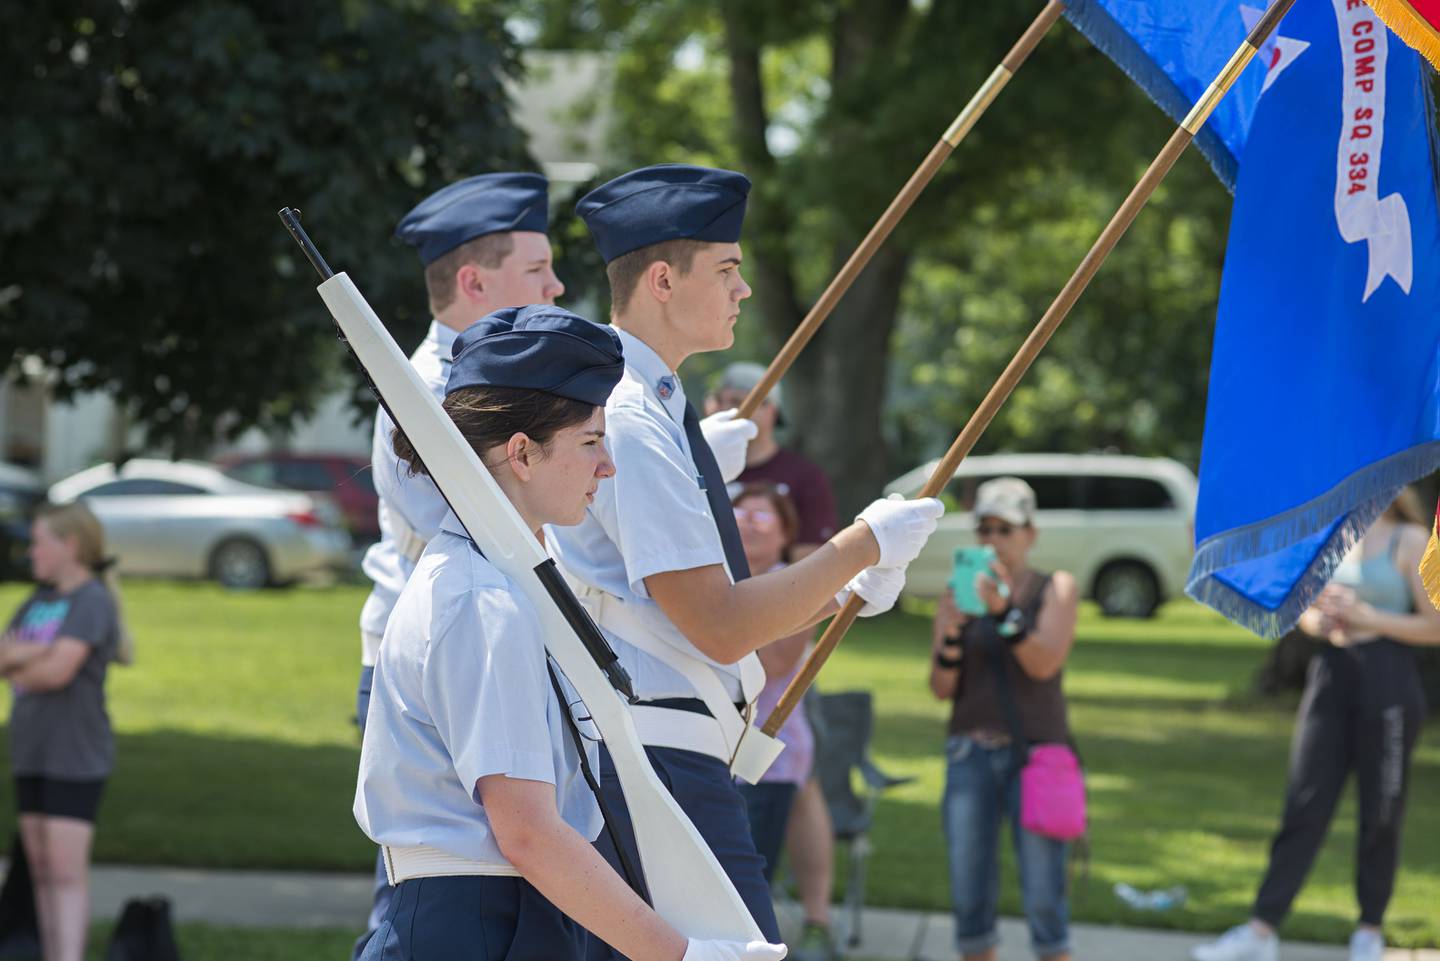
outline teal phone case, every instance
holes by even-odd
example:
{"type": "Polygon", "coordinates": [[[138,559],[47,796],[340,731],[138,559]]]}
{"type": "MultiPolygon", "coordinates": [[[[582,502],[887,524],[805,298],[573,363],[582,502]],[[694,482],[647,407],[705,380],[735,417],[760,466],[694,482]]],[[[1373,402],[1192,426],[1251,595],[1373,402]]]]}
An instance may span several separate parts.
{"type": "Polygon", "coordinates": [[[950,584],[957,608],[963,613],[974,616],[983,615],[986,610],[975,589],[975,579],[978,574],[986,574],[993,577],[990,566],[996,557],[994,548],[989,546],[956,548],[950,584]]]}

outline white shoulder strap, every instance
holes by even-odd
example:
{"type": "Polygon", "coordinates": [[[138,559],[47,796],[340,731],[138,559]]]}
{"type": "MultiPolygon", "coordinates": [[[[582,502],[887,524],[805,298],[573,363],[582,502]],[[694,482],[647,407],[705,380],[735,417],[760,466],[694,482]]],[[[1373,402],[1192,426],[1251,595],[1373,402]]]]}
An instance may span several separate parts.
{"type": "Polygon", "coordinates": [[[685,652],[655,635],[648,625],[619,599],[602,591],[572,582],[582,602],[598,625],[679,672],[694,688],[719,726],[729,760],[738,775],[754,783],[784,747],[752,725],[754,702],[765,682],[765,674],[757,656],[751,653],[739,662],[745,709],[737,709],[726,686],[710,663],[685,652]],[[738,760],[761,757],[768,760],[748,760],[742,765],[738,760]]]}

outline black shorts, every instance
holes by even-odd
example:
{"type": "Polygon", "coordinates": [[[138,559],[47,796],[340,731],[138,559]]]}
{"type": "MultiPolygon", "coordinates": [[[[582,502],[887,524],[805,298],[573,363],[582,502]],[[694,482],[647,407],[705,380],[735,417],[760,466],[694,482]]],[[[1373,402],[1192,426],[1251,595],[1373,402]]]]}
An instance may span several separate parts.
{"type": "Polygon", "coordinates": [[[44,776],[16,776],[15,781],[18,812],[22,814],[38,814],[79,819],[93,824],[106,780],[74,780],[53,778],[44,776]]]}

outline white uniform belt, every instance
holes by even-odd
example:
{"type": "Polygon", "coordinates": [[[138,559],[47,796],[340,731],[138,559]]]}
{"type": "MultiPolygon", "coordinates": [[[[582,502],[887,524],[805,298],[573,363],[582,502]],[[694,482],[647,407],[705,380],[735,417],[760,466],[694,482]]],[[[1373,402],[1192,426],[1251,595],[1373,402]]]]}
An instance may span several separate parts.
{"type": "Polygon", "coordinates": [[[378,653],[383,636],[362,630],[362,666],[374,667],[378,659],[378,653]]]}
{"type": "Polygon", "coordinates": [[[713,757],[728,765],[733,754],[727,747],[724,735],[718,722],[712,716],[656,705],[637,704],[629,709],[640,741],[643,745],[692,751],[713,757]]]}
{"type": "Polygon", "coordinates": [[[390,510],[387,516],[389,532],[398,551],[413,563],[417,562],[428,544],[396,511],[390,510]]]}
{"type": "Polygon", "coordinates": [[[408,847],[382,846],[383,858],[390,885],[398,884],[402,881],[422,877],[489,876],[519,877],[520,873],[511,865],[465,859],[427,845],[408,847]]]}

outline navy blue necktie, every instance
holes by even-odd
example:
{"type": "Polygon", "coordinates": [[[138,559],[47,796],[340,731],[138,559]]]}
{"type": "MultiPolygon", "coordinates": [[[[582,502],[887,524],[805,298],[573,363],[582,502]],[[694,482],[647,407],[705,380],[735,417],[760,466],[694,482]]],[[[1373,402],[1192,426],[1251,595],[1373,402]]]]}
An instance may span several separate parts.
{"type": "Polygon", "coordinates": [[[727,563],[735,582],[749,578],[750,572],[727,489],[714,455],[701,431],[697,412],[687,399],[683,422],[693,461],[704,484],[705,491],[722,543],[727,563]]]}

